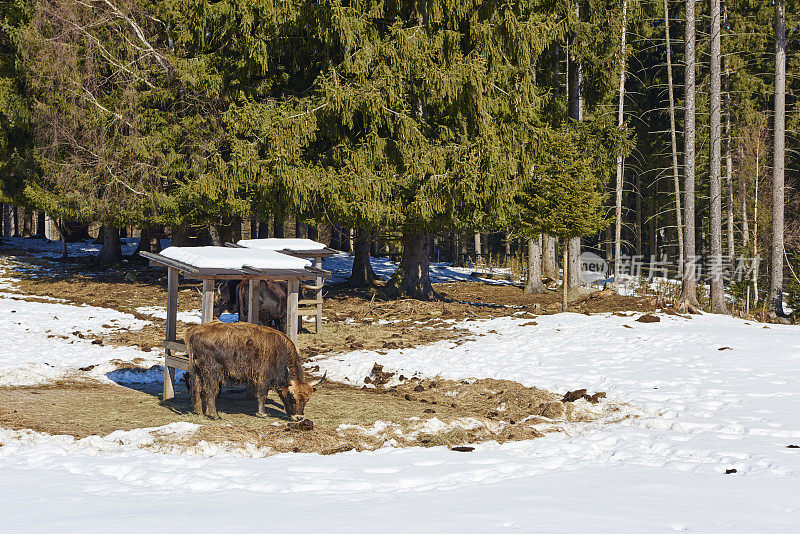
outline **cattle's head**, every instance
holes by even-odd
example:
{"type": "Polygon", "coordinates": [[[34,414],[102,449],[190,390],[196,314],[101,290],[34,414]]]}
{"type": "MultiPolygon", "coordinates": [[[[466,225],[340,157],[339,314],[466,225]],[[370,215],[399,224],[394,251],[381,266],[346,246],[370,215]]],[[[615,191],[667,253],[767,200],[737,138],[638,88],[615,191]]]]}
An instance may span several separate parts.
{"type": "Polygon", "coordinates": [[[324,380],[325,376],[315,381],[307,381],[291,380],[288,386],[279,387],[278,392],[284,406],[287,415],[293,419],[298,421],[304,419],[304,409],[317,384],[324,380]]]}

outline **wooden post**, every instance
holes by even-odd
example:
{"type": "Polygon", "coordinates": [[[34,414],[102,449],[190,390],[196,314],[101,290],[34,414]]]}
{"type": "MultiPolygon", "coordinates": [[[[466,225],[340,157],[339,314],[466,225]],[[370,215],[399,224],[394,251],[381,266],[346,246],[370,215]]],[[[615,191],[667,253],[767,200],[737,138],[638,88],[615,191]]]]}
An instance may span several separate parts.
{"type": "MultiPolygon", "coordinates": [[[[324,279],[319,275],[316,279],[316,285],[318,288],[316,292],[316,298],[317,302],[316,307],[316,334],[320,334],[322,326],[322,310],[323,306],[322,302],[323,298],[323,292],[322,287],[324,283],[324,279]]],[[[321,257],[317,257],[315,261],[315,267],[318,269],[322,269],[323,262],[321,257]]]]}
{"type": "MultiPolygon", "coordinates": [[[[168,341],[176,341],[177,304],[178,288],[178,272],[175,268],[169,267],[168,272],[167,302],[166,321],[166,330],[165,339],[168,341]]],[[[168,400],[174,398],[174,376],[175,370],[167,365],[167,359],[171,354],[171,349],[165,349],[164,382],[162,400],[168,400]]]]}
{"type": "Polygon", "coordinates": [[[260,301],[256,302],[258,298],[255,288],[258,281],[253,279],[248,280],[248,322],[252,324],[258,324],[259,316],[260,301]]]}
{"type": "Polygon", "coordinates": [[[299,279],[295,278],[288,280],[287,288],[287,307],[286,330],[286,334],[295,344],[297,343],[298,327],[298,312],[299,290],[299,279]]]}
{"type": "Polygon", "coordinates": [[[206,278],[202,282],[202,315],[201,322],[206,323],[211,322],[213,318],[214,290],[214,280],[206,278]]]}

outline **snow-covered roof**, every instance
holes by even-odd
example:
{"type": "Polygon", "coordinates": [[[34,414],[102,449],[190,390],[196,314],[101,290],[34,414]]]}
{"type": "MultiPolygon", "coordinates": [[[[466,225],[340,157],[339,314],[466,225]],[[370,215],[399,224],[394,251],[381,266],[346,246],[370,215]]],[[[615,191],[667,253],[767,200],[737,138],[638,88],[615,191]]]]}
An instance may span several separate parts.
{"type": "Polygon", "coordinates": [[[241,246],[253,249],[268,250],[312,251],[313,250],[321,250],[326,248],[325,244],[308,239],[298,238],[270,238],[266,239],[256,239],[240,240],[237,244],[241,246]]]}
{"type": "Polygon", "coordinates": [[[245,267],[256,269],[301,270],[311,266],[311,262],[302,258],[298,258],[270,250],[262,249],[222,247],[209,246],[195,247],[178,247],[172,246],[161,251],[160,255],[202,269],[240,270],[245,267]]]}

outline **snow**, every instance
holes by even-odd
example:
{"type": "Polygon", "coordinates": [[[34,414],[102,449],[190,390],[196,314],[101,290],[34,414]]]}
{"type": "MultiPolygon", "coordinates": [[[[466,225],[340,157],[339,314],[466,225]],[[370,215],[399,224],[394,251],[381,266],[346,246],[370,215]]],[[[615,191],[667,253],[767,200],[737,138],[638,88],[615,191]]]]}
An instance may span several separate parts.
{"type": "MultiPolygon", "coordinates": [[[[200,324],[202,316],[202,310],[197,309],[195,310],[187,311],[183,312],[179,311],[177,313],[177,320],[181,321],[188,324],[200,324]]],[[[141,314],[161,319],[166,319],[166,308],[161,306],[146,306],[136,308],[136,311],[141,314]]]]}
{"type": "Polygon", "coordinates": [[[256,239],[240,240],[236,243],[244,247],[262,250],[273,250],[277,251],[284,250],[304,251],[315,250],[321,250],[326,248],[325,244],[310,239],[296,238],[270,238],[266,239],[256,239]]]}
{"type": "MultiPolygon", "coordinates": [[[[53,259],[62,257],[62,244],[60,240],[51,240],[43,238],[31,238],[3,237],[0,249],[7,248],[18,250],[23,250],[36,257],[53,259]]],[[[95,256],[100,250],[103,244],[96,244],[92,239],[67,244],[68,257],[76,257],[95,256]]],[[[121,238],[123,255],[131,255],[136,249],[140,240],[139,238],[121,238]]],[[[168,248],[171,244],[171,239],[161,239],[161,248],[168,248]]]]}
{"type": "Polygon", "coordinates": [[[303,269],[311,265],[309,261],[301,258],[297,258],[269,250],[209,246],[197,247],[173,247],[162,250],[161,255],[199,268],[238,270],[247,267],[258,269],[303,269]]]}
{"type": "MultiPolygon", "coordinates": [[[[715,315],[684,317],[660,315],[660,323],[637,323],[638,312],[627,316],[562,314],[532,318],[510,317],[452,323],[471,332],[461,344],[445,341],[381,354],[367,350],[315,358],[315,362],[332,377],[361,385],[375,362],[405,374],[454,378],[504,378],[559,392],[580,388],[608,392],[608,401],[628,403],[630,417],[615,425],[600,422],[569,426],[568,431],[529,441],[477,444],[470,454],[442,448],[385,448],[371,452],[330,455],[282,454],[264,457],[268,451],[201,442],[185,448],[159,438],[192,434],[197,426],[185,422],[83,438],[0,429],[0,531],[160,531],[189,528],[203,533],[266,527],[271,530],[310,528],[332,532],[372,530],[391,532],[597,531],[602,532],[795,532],[800,518],[800,450],[786,447],[800,444],[800,328],[756,323],[715,315]]],[[[0,278],[0,385],[46,382],[90,364],[102,367],[80,375],[126,383],[159,382],[162,369],[113,371],[113,359],[144,358],[145,365],[157,363],[161,353],[94,344],[71,333],[75,331],[104,335],[116,328],[140,328],[146,323],[122,312],[52,301],[31,302],[12,292],[9,280],[0,278]]],[[[447,423],[432,419],[423,424],[433,428],[447,423]]]]}
{"type": "Polygon", "coordinates": [[[112,360],[131,361],[138,358],[145,364],[156,364],[156,352],[147,353],[130,347],[125,347],[93,344],[91,339],[82,339],[86,335],[104,336],[123,329],[137,330],[150,323],[135,318],[133,315],[101,307],[71,305],[36,297],[36,301],[25,300],[24,296],[6,291],[13,290],[13,280],[6,271],[2,271],[3,277],[0,281],[0,330],[3,334],[0,338],[0,386],[16,386],[41,384],[54,381],[79,371],[80,367],[96,366],[90,376],[100,377],[116,368],[112,360]]]}

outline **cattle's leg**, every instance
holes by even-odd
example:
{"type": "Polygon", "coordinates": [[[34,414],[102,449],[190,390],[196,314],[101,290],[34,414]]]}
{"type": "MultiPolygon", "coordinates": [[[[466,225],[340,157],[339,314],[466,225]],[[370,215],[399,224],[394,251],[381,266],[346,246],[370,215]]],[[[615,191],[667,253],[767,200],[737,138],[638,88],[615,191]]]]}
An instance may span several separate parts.
{"type": "Polygon", "coordinates": [[[269,387],[260,385],[255,385],[256,394],[258,403],[258,407],[256,415],[259,417],[268,417],[265,409],[265,403],[268,396],[269,387]]]}
{"type": "Polygon", "coordinates": [[[193,370],[190,377],[190,392],[193,408],[193,412],[198,415],[204,414],[201,393],[202,385],[202,381],[199,373],[193,370]]]}
{"type": "Polygon", "coordinates": [[[219,417],[216,406],[216,399],[220,391],[220,383],[218,378],[211,377],[206,375],[202,379],[202,395],[205,406],[205,415],[212,419],[219,419],[219,417]]]}

